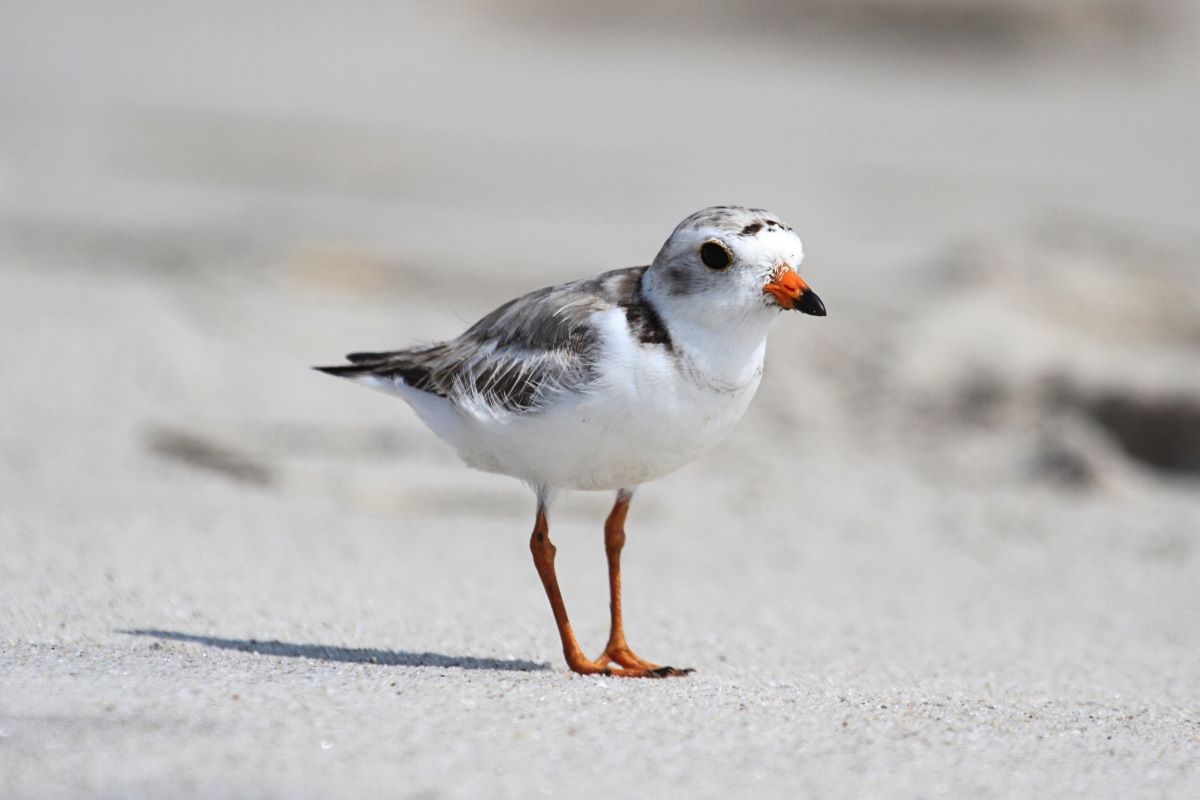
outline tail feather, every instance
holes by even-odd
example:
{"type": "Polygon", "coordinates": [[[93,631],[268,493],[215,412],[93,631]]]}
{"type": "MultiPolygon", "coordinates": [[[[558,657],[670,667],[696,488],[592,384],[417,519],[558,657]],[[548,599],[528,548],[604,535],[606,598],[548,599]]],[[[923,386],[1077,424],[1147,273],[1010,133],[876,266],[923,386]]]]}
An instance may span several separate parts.
{"type": "Polygon", "coordinates": [[[327,374],[339,377],[352,378],[370,373],[373,369],[373,365],[353,364],[345,364],[347,365],[327,366],[315,366],[311,369],[327,374]]]}
{"type": "Polygon", "coordinates": [[[334,376],[352,379],[372,377],[382,379],[386,382],[402,381],[408,387],[446,398],[448,391],[447,382],[435,373],[436,362],[432,365],[426,362],[430,353],[440,353],[446,345],[436,345],[428,348],[374,353],[365,352],[351,353],[345,357],[352,363],[333,366],[314,366],[315,370],[334,376]]]}
{"type": "Polygon", "coordinates": [[[312,369],[328,374],[340,377],[356,377],[370,373],[384,366],[396,356],[403,355],[405,351],[391,351],[387,352],[357,352],[348,354],[344,357],[351,363],[334,366],[317,366],[312,369]]]}
{"type": "Polygon", "coordinates": [[[314,366],[313,369],[326,374],[350,379],[371,376],[393,380],[400,379],[410,387],[445,396],[445,390],[432,379],[431,370],[427,367],[400,359],[396,360],[382,358],[377,360],[362,360],[358,363],[330,366],[314,366]]]}

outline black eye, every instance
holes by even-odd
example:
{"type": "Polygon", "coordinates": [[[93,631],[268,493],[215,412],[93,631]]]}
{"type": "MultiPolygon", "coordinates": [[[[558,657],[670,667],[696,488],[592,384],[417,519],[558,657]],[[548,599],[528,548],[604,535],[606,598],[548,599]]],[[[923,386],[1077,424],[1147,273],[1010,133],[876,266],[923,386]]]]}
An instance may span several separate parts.
{"type": "Polygon", "coordinates": [[[716,270],[723,270],[727,268],[731,262],[732,256],[729,250],[722,243],[715,241],[707,241],[700,246],[700,256],[705,265],[711,269],[716,270]]]}

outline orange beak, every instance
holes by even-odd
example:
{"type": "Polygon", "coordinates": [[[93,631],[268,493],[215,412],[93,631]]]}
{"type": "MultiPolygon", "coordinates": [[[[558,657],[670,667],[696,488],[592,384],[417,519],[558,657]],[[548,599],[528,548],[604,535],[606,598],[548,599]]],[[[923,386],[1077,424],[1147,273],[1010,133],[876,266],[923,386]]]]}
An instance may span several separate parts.
{"type": "Polygon", "coordinates": [[[763,287],[763,292],[772,295],[782,308],[816,316],[826,316],[826,310],[821,300],[799,276],[790,267],[782,266],[776,270],[771,281],[763,287]]]}

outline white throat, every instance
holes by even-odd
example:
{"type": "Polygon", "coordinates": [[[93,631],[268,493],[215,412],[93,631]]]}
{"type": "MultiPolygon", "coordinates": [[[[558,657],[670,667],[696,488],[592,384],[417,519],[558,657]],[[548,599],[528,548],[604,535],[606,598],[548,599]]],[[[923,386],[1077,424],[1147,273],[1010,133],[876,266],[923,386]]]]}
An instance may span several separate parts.
{"type": "Polygon", "coordinates": [[[710,317],[697,319],[684,298],[668,298],[666,302],[656,299],[655,304],[671,337],[672,345],[680,359],[683,371],[697,384],[721,391],[730,391],[755,385],[761,376],[769,329],[775,315],[764,313],[740,314],[722,323],[710,317]]]}

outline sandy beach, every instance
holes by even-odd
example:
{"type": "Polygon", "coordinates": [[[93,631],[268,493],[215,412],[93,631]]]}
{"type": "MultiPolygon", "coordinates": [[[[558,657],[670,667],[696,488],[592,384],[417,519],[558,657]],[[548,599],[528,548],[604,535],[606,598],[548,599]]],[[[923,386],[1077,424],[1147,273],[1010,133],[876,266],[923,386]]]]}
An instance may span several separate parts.
{"type": "MultiPolygon", "coordinates": [[[[205,4],[204,11],[133,4],[7,4],[0,32],[0,764],[0,798],[644,797],[1187,798],[1200,796],[1200,103],[1200,25],[1189,5],[981,0],[751,3],[728,13],[666,1],[597,13],[580,4],[314,4],[302,14],[279,2],[205,4]],[[514,479],[468,471],[402,402],[309,371],[348,352],[450,337],[504,300],[547,284],[649,261],[679,218],[722,201],[772,208],[804,237],[806,274],[830,315],[781,320],[772,336],[763,386],[745,419],[710,456],[637,493],[624,558],[626,624],[632,646],[649,658],[697,670],[685,679],[631,682],[569,673],[528,550],[533,496],[514,479]]],[[[579,492],[562,500],[553,520],[560,580],[579,637],[598,652],[608,631],[602,524],[611,497],[579,492]]]]}

